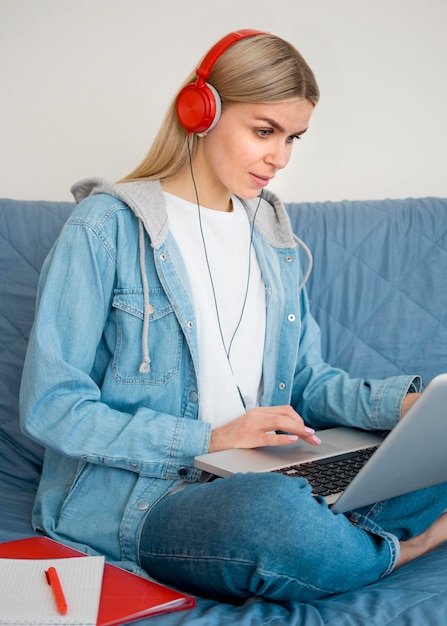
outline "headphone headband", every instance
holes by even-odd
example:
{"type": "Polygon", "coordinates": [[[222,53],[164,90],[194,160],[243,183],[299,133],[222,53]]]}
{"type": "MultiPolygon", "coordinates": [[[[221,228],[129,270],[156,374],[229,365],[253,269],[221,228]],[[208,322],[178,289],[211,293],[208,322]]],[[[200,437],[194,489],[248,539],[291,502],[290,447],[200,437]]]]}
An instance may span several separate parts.
{"type": "Polygon", "coordinates": [[[200,66],[196,71],[197,76],[205,80],[207,79],[215,63],[222,54],[230,47],[239,40],[263,34],[267,34],[265,32],[252,29],[243,29],[237,31],[231,32],[216,43],[205,56],[200,66]]]}
{"type": "Polygon", "coordinates": [[[216,43],[205,56],[196,72],[197,76],[196,81],[185,86],[180,92],[177,98],[176,108],[179,121],[189,133],[205,133],[213,128],[219,120],[221,111],[221,100],[215,88],[206,81],[216,61],[231,45],[242,39],[268,33],[251,29],[243,29],[228,34],[216,43]]]}

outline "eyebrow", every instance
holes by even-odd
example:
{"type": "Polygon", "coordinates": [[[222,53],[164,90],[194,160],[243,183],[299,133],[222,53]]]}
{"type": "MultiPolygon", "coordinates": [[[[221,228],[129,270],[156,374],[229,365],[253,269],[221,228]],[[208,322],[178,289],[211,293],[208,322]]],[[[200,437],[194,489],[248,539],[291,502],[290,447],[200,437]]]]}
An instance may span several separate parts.
{"type": "MultiPolygon", "coordinates": [[[[260,117],[255,121],[264,122],[271,126],[276,130],[280,132],[285,132],[285,129],[275,120],[271,118],[265,117],[260,117]]],[[[301,135],[305,133],[308,129],[308,128],[305,129],[301,131],[297,131],[296,133],[290,133],[293,135],[301,135]]]]}

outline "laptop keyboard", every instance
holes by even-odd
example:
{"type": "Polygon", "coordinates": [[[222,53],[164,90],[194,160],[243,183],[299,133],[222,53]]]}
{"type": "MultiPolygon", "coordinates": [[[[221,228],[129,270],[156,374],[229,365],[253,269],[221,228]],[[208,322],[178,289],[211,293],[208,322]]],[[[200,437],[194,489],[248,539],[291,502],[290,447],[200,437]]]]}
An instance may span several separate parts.
{"type": "Polygon", "coordinates": [[[313,495],[317,495],[326,496],[342,492],[372,455],[379,446],[372,447],[331,457],[286,467],[273,471],[293,477],[302,477],[307,479],[312,488],[313,495]]]}

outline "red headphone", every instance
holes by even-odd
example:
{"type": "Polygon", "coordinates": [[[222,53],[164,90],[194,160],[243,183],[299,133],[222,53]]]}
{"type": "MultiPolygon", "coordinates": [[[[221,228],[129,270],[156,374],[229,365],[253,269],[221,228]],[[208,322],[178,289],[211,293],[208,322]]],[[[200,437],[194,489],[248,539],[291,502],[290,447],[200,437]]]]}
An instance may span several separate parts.
{"type": "Polygon", "coordinates": [[[206,55],[196,73],[198,77],[196,81],[185,86],[180,92],[177,98],[176,109],[178,118],[183,127],[190,133],[204,133],[212,129],[218,122],[221,112],[221,102],[220,97],[216,89],[206,81],[216,60],[234,43],[242,39],[268,33],[250,29],[243,29],[229,34],[217,42],[206,55]]]}

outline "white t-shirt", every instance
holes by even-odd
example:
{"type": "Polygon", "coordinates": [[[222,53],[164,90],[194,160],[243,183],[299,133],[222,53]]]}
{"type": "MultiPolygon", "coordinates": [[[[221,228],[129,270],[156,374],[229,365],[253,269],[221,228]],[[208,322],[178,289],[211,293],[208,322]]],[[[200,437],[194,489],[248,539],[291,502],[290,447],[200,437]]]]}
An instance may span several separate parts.
{"type": "Polygon", "coordinates": [[[265,289],[254,248],[250,245],[251,231],[246,211],[239,200],[233,196],[233,212],[224,212],[200,207],[200,221],[198,205],[165,192],[170,230],[174,237],[182,255],[192,287],[197,322],[199,357],[199,391],[200,401],[199,418],[217,427],[239,416],[257,405],[262,381],[262,363],[265,329],[265,289]]]}

